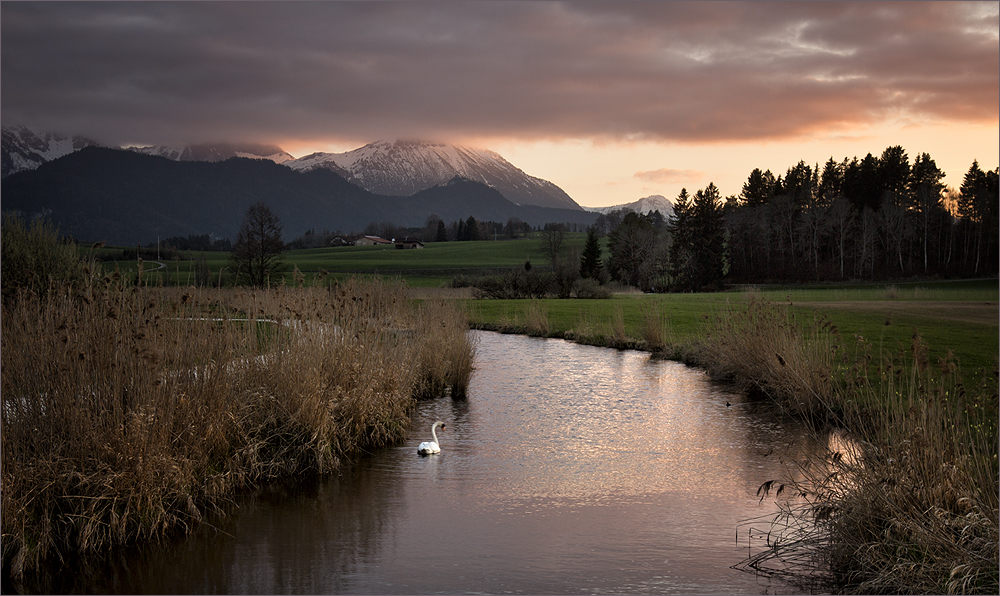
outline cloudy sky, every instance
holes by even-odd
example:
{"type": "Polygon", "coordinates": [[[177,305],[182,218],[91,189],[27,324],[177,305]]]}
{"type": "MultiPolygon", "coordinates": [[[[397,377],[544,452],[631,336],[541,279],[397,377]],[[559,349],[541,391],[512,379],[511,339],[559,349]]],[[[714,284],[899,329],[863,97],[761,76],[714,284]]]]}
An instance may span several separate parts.
{"type": "Polygon", "coordinates": [[[781,174],[801,159],[810,164],[880,152],[890,145],[902,145],[911,157],[927,151],[956,187],[975,158],[987,169],[997,168],[1000,101],[1000,22],[997,2],[543,2],[5,2],[0,3],[2,124],[89,136],[105,143],[126,145],[181,144],[240,140],[278,144],[296,157],[315,151],[346,151],[378,139],[427,139],[496,150],[526,172],[558,184],[583,206],[625,203],[653,193],[674,198],[682,186],[694,191],[714,181],[724,195],[737,194],[754,166],[781,174]]]}

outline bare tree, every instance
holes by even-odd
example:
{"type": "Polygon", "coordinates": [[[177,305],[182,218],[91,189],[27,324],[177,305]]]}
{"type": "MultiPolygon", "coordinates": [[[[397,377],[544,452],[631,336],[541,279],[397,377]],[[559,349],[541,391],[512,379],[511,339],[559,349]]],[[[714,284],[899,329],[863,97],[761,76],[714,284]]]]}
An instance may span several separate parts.
{"type": "Polygon", "coordinates": [[[548,223],[544,225],[541,243],[541,251],[548,257],[553,268],[557,267],[565,238],[565,225],[560,223],[548,223]]]}
{"type": "Polygon", "coordinates": [[[231,259],[238,283],[259,287],[269,285],[271,274],[275,272],[282,255],[286,248],[281,238],[282,229],[280,220],[264,202],[256,202],[248,209],[234,243],[231,259]]]}

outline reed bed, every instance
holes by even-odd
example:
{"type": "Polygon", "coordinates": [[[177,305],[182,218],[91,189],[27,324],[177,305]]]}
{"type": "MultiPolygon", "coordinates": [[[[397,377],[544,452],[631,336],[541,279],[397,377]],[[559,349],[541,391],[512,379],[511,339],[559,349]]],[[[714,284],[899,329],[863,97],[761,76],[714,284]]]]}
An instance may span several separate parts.
{"type": "Polygon", "coordinates": [[[545,337],[549,335],[550,329],[547,306],[537,299],[532,299],[524,315],[524,320],[523,325],[526,330],[528,335],[539,337],[545,337]]]}
{"type": "Polygon", "coordinates": [[[105,555],[112,547],[151,540],[195,527],[209,513],[224,512],[235,492],[274,477],[335,471],[345,459],[405,437],[414,397],[464,393],[471,374],[473,350],[461,312],[443,303],[429,302],[415,309],[401,283],[349,281],[326,288],[252,290],[136,287],[112,275],[74,291],[53,291],[46,299],[26,291],[2,305],[3,571],[16,580],[53,561],[66,563],[77,556],[105,555]]]}
{"type": "Polygon", "coordinates": [[[750,297],[746,308],[726,313],[699,355],[710,369],[751,385],[791,414],[816,422],[831,423],[842,431],[831,435],[828,426],[815,425],[817,439],[826,438],[828,448],[810,460],[798,462],[785,479],[770,479],[761,485],[762,498],[769,493],[796,496],[784,502],[765,538],[767,549],[743,562],[745,567],[808,582],[825,581],[825,588],[855,593],[997,593],[1000,537],[998,511],[997,371],[985,376],[980,387],[965,388],[958,365],[948,356],[931,363],[924,340],[915,331],[909,348],[876,355],[864,338],[855,338],[853,355],[847,353],[835,328],[817,321],[804,330],[788,318],[782,308],[750,297]]]}
{"type": "Polygon", "coordinates": [[[640,307],[641,319],[640,334],[645,342],[647,349],[655,354],[662,354],[671,342],[671,336],[669,319],[662,301],[644,301],[640,307]]]}
{"type": "Polygon", "coordinates": [[[818,417],[826,419],[842,410],[833,393],[833,376],[841,341],[838,328],[827,321],[816,318],[809,327],[800,325],[788,311],[762,299],[757,291],[748,291],[742,303],[719,311],[706,338],[695,349],[694,361],[705,368],[714,379],[733,383],[750,397],[767,398],[791,414],[800,417],[818,417]]]}

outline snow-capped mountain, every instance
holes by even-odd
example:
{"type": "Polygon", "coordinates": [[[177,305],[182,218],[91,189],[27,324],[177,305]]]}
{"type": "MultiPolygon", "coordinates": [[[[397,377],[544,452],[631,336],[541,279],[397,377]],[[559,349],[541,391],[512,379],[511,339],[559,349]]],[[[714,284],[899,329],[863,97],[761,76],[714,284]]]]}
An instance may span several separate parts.
{"type": "Polygon", "coordinates": [[[606,207],[601,207],[595,208],[585,207],[586,210],[606,214],[612,211],[620,209],[626,209],[634,211],[637,213],[644,214],[658,210],[665,217],[673,216],[673,207],[672,202],[661,195],[652,195],[630,203],[606,207]]]}
{"type": "Polygon", "coordinates": [[[234,157],[241,157],[267,159],[279,164],[294,160],[294,157],[277,146],[251,143],[232,144],[222,143],[184,146],[160,146],[130,147],[126,149],[144,154],[158,156],[177,161],[204,161],[213,162],[222,161],[234,157]]]}
{"type": "Polygon", "coordinates": [[[0,156],[0,177],[5,177],[10,174],[20,171],[34,169],[43,163],[53,160],[88,146],[101,146],[97,141],[81,136],[70,136],[48,133],[39,133],[22,126],[4,126],[0,132],[2,136],[2,156],[0,156]]]}
{"type": "MultiPolygon", "coordinates": [[[[175,161],[222,161],[234,157],[266,159],[299,171],[307,171],[319,168],[331,170],[355,184],[373,193],[390,196],[409,196],[423,190],[444,184],[457,176],[489,185],[515,204],[579,210],[583,209],[563,190],[551,182],[528,175],[495,152],[447,144],[416,141],[381,141],[344,153],[317,153],[296,159],[278,146],[251,143],[233,144],[223,143],[182,146],[158,146],[128,147],[123,149],[143,154],[162,157],[175,161]]],[[[87,146],[104,146],[87,138],[35,132],[20,126],[3,126],[3,176],[19,171],[33,168],[87,146]]]]}
{"type": "MultiPolygon", "coordinates": [[[[23,170],[35,169],[43,163],[53,160],[88,146],[107,146],[87,137],[38,132],[23,126],[2,126],[2,177],[23,170]]],[[[226,142],[175,147],[165,146],[129,147],[125,149],[149,155],[154,155],[177,161],[223,161],[232,157],[242,157],[268,159],[280,164],[295,158],[277,146],[251,143],[230,144],[226,142]]]]}
{"type": "Polygon", "coordinates": [[[575,209],[582,208],[555,184],[529,175],[508,162],[496,152],[447,144],[421,141],[379,141],[345,153],[314,153],[284,164],[294,169],[304,171],[319,168],[331,169],[358,185],[374,193],[392,196],[408,196],[425,189],[444,184],[456,176],[490,185],[515,204],[575,209]]]}

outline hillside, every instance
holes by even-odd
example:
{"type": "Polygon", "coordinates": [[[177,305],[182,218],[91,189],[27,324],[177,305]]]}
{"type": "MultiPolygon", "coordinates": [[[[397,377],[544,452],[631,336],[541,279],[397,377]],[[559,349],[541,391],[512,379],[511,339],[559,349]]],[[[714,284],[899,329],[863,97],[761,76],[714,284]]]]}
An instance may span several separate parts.
{"type": "Polygon", "coordinates": [[[506,221],[513,216],[536,226],[552,221],[592,224],[597,215],[586,211],[515,205],[497,191],[481,183],[461,179],[406,197],[391,197],[370,193],[325,168],[299,172],[265,159],[232,158],[221,162],[178,161],[123,150],[89,147],[43,164],[34,170],[15,173],[2,180],[3,210],[15,210],[27,215],[46,214],[63,232],[83,241],[104,241],[123,245],[145,244],[163,237],[209,234],[234,239],[247,207],[258,200],[267,203],[282,220],[286,241],[312,228],[346,232],[359,231],[371,222],[389,222],[403,226],[422,226],[432,212],[448,222],[472,216],[480,220],[506,221]]]}

